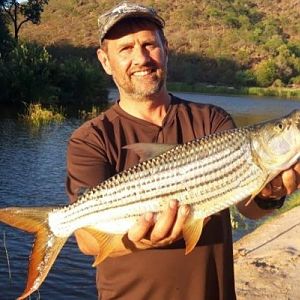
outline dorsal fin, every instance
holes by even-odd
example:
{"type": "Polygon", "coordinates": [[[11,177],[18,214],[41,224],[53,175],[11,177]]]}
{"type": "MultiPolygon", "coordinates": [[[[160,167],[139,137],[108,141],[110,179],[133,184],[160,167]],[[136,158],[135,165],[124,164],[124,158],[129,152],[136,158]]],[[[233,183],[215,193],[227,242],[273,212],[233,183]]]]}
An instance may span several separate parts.
{"type": "Polygon", "coordinates": [[[164,144],[146,143],[137,143],[133,144],[127,145],[122,148],[132,150],[140,157],[140,161],[144,161],[151,158],[155,157],[175,147],[177,145],[173,144],[164,144]]]}

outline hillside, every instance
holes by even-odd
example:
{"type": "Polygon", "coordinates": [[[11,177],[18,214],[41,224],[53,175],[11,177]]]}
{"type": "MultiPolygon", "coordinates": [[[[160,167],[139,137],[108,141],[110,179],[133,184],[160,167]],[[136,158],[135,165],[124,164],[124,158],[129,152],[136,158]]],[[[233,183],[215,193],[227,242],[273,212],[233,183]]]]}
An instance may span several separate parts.
{"type": "MultiPolygon", "coordinates": [[[[300,2],[296,0],[261,0],[217,0],[213,1],[203,0],[186,1],[172,0],[141,0],[140,3],[154,6],[166,21],[166,32],[172,53],[171,62],[175,63],[176,68],[170,68],[170,76],[173,81],[197,82],[202,81],[211,82],[230,83],[238,70],[250,69],[254,70],[259,63],[271,58],[279,69],[277,76],[286,83],[294,76],[300,75],[300,25],[298,21],[300,17],[300,2]]],[[[21,38],[28,41],[35,41],[55,49],[73,52],[83,56],[94,56],[94,50],[98,47],[97,26],[97,16],[120,1],[102,0],[50,0],[42,16],[41,24],[37,26],[28,24],[21,30],[21,38]]]]}

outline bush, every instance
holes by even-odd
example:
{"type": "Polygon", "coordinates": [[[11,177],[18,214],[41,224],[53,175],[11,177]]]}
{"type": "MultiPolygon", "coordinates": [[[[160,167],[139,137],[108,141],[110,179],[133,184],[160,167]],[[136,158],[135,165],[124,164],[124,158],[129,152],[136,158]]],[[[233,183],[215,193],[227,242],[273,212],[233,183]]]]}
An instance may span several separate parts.
{"type": "Polygon", "coordinates": [[[63,62],[54,70],[53,79],[53,84],[60,88],[59,97],[61,103],[72,103],[77,105],[92,104],[98,103],[108,96],[105,88],[106,82],[99,66],[95,66],[80,58],[68,58],[63,62]]]}
{"type": "Polygon", "coordinates": [[[26,106],[26,110],[25,114],[21,115],[20,114],[20,118],[35,126],[39,126],[46,123],[53,122],[62,122],[65,118],[62,111],[58,111],[58,110],[50,106],[49,108],[41,107],[43,106],[39,103],[35,103],[37,104],[30,103],[30,104],[26,106]]]}
{"type": "Polygon", "coordinates": [[[49,72],[51,64],[49,55],[45,48],[32,44],[20,44],[13,49],[4,61],[4,59],[0,59],[0,63],[1,73],[0,78],[6,88],[0,90],[0,100],[3,102],[28,102],[30,98],[36,101],[41,101],[51,96],[53,92],[51,86],[49,86],[49,72]]]}
{"type": "Polygon", "coordinates": [[[1,16],[1,12],[0,15],[0,42],[1,40],[0,47],[0,58],[2,58],[6,57],[9,52],[11,51],[14,46],[14,41],[10,34],[5,21],[1,16]]]}
{"type": "Polygon", "coordinates": [[[285,86],[285,84],[281,81],[283,80],[277,79],[273,82],[272,86],[274,87],[278,87],[281,88],[285,86]]]}
{"type": "Polygon", "coordinates": [[[251,86],[255,85],[255,76],[251,70],[240,70],[236,72],[235,77],[235,82],[240,86],[251,86]]]}
{"type": "Polygon", "coordinates": [[[277,77],[277,70],[276,65],[274,61],[270,59],[270,60],[260,62],[256,67],[254,71],[254,76],[255,74],[257,84],[262,87],[266,87],[270,86],[274,82],[277,77]]]}
{"type": "Polygon", "coordinates": [[[290,83],[292,84],[299,85],[300,87],[300,75],[296,76],[290,79],[290,83]]]}
{"type": "Polygon", "coordinates": [[[27,103],[31,101],[38,102],[44,104],[56,104],[75,103],[78,105],[84,104],[103,103],[103,98],[107,96],[104,77],[100,70],[100,67],[96,67],[90,63],[81,59],[67,59],[62,64],[53,59],[46,49],[35,44],[20,44],[9,53],[6,58],[0,56],[0,103],[27,103]]]}

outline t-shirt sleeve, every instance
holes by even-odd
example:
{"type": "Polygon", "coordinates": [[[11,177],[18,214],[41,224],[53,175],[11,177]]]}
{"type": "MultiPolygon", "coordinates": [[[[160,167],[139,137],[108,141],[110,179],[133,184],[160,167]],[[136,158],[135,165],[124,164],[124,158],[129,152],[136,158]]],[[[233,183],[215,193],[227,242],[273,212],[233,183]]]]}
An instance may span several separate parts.
{"type": "Polygon", "coordinates": [[[67,151],[67,170],[66,189],[70,202],[76,201],[78,196],[80,196],[85,190],[97,185],[112,175],[112,168],[107,158],[103,141],[97,132],[93,132],[93,128],[81,128],[73,133],[69,141],[67,151]]]}
{"type": "Polygon", "coordinates": [[[223,109],[219,107],[215,106],[211,109],[210,117],[211,131],[211,133],[215,133],[217,132],[226,130],[231,129],[236,127],[236,125],[230,114],[228,113],[223,109]]]}

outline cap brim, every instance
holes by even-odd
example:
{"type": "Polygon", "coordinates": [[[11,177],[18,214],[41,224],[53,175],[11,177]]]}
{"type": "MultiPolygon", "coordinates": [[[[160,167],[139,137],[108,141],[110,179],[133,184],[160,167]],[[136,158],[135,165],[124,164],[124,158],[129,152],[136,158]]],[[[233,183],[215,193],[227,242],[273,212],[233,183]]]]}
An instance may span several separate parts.
{"type": "Polygon", "coordinates": [[[159,28],[163,28],[165,24],[164,23],[163,19],[160,18],[145,12],[134,12],[130,13],[130,12],[126,14],[121,14],[117,16],[108,24],[106,24],[106,27],[102,34],[100,38],[100,43],[102,42],[109,31],[118,23],[122,20],[129,18],[142,18],[147,19],[156,24],[159,28]]]}

